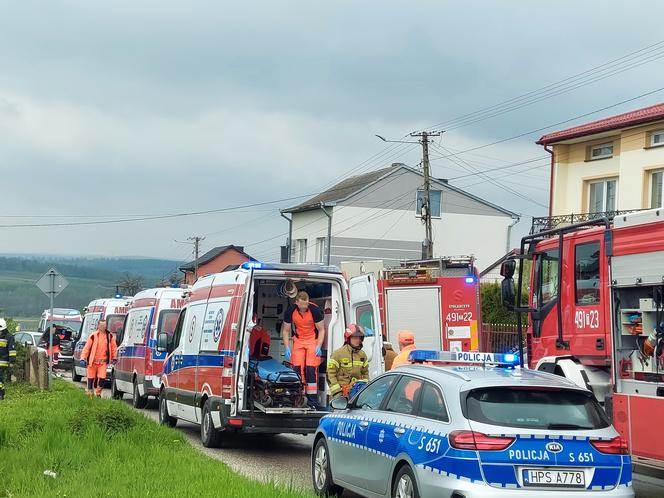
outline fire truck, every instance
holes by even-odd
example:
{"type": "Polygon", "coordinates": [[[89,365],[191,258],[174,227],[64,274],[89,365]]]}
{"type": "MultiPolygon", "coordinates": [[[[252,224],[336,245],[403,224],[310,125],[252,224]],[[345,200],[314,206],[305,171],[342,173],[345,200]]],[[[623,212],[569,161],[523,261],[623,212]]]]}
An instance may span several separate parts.
{"type": "Polygon", "coordinates": [[[366,314],[360,308],[354,314],[358,323],[381,334],[394,345],[398,344],[397,337],[399,330],[406,329],[414,332],[418,348],[451,351],[471,351],[480,349],[478,329],[481,308],[480,303],[479,280],[473,256],[444,257],[428,260],[404,261],[397,267],[383,267],[382,262],[360,262],[342,263],[342,268],[350,280],[351,302],[362,302],[358,292],[365,290],[364,279],[369,283],[373,280],[379,308],[379,323],[373,323],[370,305],[366,305],[366,314]]]}
{"type": "Polygon", "coordinates": [[[535,233],[522,239],[519,255],[507,260],[501,267],[503,304],[518,313],[527,313],[526,352],[529,367],[558,374],[592,390],[612,419],[614,425],[629,445],[634,463],[664,470],[664,432],[657,430],[664,408],[664,208],[617,216],[612,220],[601,218],[535,233]],[[517,271],[517,260],[521,260],[515,285],[514,276],[517,271]]]}

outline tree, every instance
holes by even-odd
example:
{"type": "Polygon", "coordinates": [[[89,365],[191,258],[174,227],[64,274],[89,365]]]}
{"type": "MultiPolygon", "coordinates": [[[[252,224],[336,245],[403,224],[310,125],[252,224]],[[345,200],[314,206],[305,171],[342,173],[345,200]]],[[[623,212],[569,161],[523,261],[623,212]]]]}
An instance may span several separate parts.
{"type": "Polygon", "coordinates": [[[145,279],[141,276],[133,276],[126,272],[118,284],[118,286],[122,291],[125,295],[133,296],[145,287],[145,279]]]}

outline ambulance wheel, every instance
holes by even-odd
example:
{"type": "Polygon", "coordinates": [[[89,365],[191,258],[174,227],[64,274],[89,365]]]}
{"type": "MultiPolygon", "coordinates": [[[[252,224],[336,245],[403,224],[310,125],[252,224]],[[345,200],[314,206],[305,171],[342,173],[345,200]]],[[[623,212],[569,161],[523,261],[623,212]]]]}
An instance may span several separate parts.
{"type": "Polygon", "coordinates": [[[221,442],[221,432],[215,428],[211,414],[210,401],[207,399],[204,405],[201,426],[201,439],[204,446],[210,448],[218,447],[221,442]]]}
{"type": "Polygon", "coordinates": [[[141,409],[145,408],[147,404],[148,400],[147,396],[141,396],[138,387],[138,383],[135,378],[133,385],[133,395],[132,404],[134,408],[141,409]]]}
{"type": "Polygon", "coordinates": [[[313,485],[316,495],[323,497],[333,497],[341,495],[344,489],[339,486],[334,484],[332,477],[328,447],[324,438],[321,437],[316,444],[312,456],[312,473],[313,485]]]}
{"type": "Polygon", "coordinates": [[[177,419],[169,415],[166,397],[164,390],[162,389],[160,392],[158,400],[159,400],[159,424],[171,427],[175,427],[177,423],[177,419]]]}
{"type": "Polygon", "coordinates": [[[82,380],[82,376],[81,376],[76,373],[76,369],[75,366],[72,366],[72,381],[75,382],[79,382],[82,380]]]}
{"type": "Polygon", "coordinates": [[[409,465],[405,464],[400,469],[398,473],[397,473],[393,482],[391,498],[419,498],[420,496],[412,469],[409,465]]]}
{"type": "Polygon", "coordinates": [[[117,384],[115,377],[113,372],[110,383],[111,385],[111,395],[112,399],[119,400],[123,399],[124,393],[118,389],[117,384]]]}

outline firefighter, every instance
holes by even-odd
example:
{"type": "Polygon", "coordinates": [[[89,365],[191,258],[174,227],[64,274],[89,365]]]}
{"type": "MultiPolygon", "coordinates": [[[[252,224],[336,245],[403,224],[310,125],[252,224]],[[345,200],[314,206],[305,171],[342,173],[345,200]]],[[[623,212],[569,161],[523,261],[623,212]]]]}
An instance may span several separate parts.
{"type": "Polygon", "coordinates": [[[385,368],[385,371],[389,371],[392,367],[393,362],[397,355],[397,353],[393,350],[393,346],[390,342],[384,341],[383,346],[383,352],[385,368]]]}
{"type": "Polygon", "coordinates": [[[101,397],[103,384],[106,377],[106,371],[109,364],[115,364],[117,355],[117,347],[114,334],[107,330],[105,320],[99,320],[97,330],[91,334],[87,340],[81,355],[80,365],[87,368],[87,393],[91,397],[94,389],[94,393],[97,397],[101,397]]]}
{"type": "Polygon", "coordinates": [[[331,394],[333,398],[340,394],[348,397],[352,386],[358,381],[367,381],[369,377],[369,363],[367,355],[362,349],[365,334],[361,326],[351,323],[344,333],[345,344],[334,352],[330,357],[327,364],[327,379],[331,394]]]}
{"type": "Polygon", "coordinates": [[[16,352],[14,344],[14,336],[8,331],[6,320],[0,317],[0,400],[4,399],[5,390],[4,383],[6,377],[9,382],[9,374],[7,373],[9,366],[14,364],[16,359],[16,352]]]}
{"type": "Polygon", "coordinates": [[[400,352],[394,359],[392,365],[392,369],[404,364],[408,364],[412,363],[408,359],[410,352],[416,349],[414,335],[412,331],[408,330],[402,330],[398,332],[398,340],[399,344],[400,352]]]}
{"type": "Polygon", "coordinates": [[[322,352],[322,345],[325,339],[324,314],[322,310],[314,304],[309,302],[309,296],[305,291],[299,291],[295,298],[295,303],[286,310],[283,321],[282,332],[285,359],[291,363],[294,370],[299,373],[305,384],[305,391],[311,408],[319,409],[317,397],[318,391],[318,369],[322,352]],[[293,344],[291,349],[290,344],[291,334],[293,344]]]}

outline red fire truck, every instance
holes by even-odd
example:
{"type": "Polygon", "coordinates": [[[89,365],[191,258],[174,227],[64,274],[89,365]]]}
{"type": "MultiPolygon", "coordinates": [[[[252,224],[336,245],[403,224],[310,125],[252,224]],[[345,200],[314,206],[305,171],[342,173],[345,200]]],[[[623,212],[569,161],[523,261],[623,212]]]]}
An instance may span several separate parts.
{"type": "Polygon", "coordinates": [[[664,469],[664,433],[658,429],[664,408],[664,208],[617,216],[612,221],[602,218],[552,229],[524,237],[521,242],[521,255],[505,261],[501,269],[503,303],[519,313],[527,313],[526,357],[530,368],[556,373],[592,390],[610,415],[616,428],[627,441],[635,463],[664,469]],[[516,286],[513,281],[517,259],[521,259],[516,286]]]}
{"type": "Polygon", "coordinates": [[[355,277],[350,280],[351,303],[362,303],[358,292],[364,292],[363,280],[374,280],[379,308],[380,323],[373,324],[371,308],[367,303],[366,313],[353,309],[353,314],[359,323],[374,330],[396,346],[398,330],[406,329],[414,331],[418,348],[451,351],[468,351],[480,349],[478,334],[478,325],[480,318],[479,280],[472,256],[461,256],[402,262],[399,267],[382,268],[382,261],[376,268],[373,262],[351,263],[342,263],[342,268],[349,276],[363,269],[374,272],[355,277]]]}

